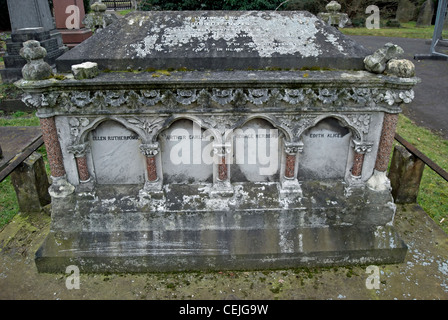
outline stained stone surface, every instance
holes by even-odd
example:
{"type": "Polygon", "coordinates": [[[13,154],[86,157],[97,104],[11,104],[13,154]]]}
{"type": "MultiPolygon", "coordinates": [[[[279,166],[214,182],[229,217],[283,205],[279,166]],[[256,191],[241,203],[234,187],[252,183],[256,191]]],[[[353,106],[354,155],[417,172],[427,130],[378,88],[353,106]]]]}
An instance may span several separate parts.
{"type": "Polygon", "coordinates": [[[253,69],[276,68],[307,68],[311,67],[343,69],[363,69],[362,59],[370,52],[308,12],[290,12],[252,11],[246,12],[206,11],[182,12],[134,12],[90,38],[57,60],[58,71],[68,71],[71,65],[86,61],[97,62],[100,69],[120,70],[133,69],[179,69],[183,68],[199,70],[253,69]]]}

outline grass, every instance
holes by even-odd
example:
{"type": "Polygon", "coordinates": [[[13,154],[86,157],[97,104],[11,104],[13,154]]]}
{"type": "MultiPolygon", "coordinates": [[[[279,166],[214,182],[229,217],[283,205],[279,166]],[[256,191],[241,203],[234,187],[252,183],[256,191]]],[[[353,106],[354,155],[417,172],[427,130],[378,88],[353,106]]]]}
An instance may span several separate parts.
{"type": "MultiPolygon", "coordinates": [[[[0,229],[10,221],[17,214],[19,209],[15,191],[9,176],[0,183],[0,229]]],[[[20,111],[7,115],[0,111],[0,126],[39,126],[39,119],[32,113],[28,113],[20,111]]],[[[44,160],[47,164],[46,158],[46,152],[45,147],[42,147],[37,150],[44,156],[44,160]]],[[[49,169],[47,165],[47,173],[49,169]]]]}
{"type": "MultiPolygon", "coordinates": [[[[448,183],[430,168],[425,165],[417,201],[420,205],[431,217],[435,222],[443,228],[446,233],[448,233],[448,183]]],[[[448,140],[434,133],[427,129],[419,127],[409,119],[402,115],[400,115],[397,131],[399,134],[446,171],[448,171],[448,140]]]]}
{"type": "MultiPolygon", "coordinates": [[[[379,29],[367,29],[366,27],[346,28],[340,29],[341,32],[347,35],[375,36],[394,37],[429,39],[433,37],[434,30],[434,26],[422,27],[416,27],[416,22],[408,22],[406,23],[401,23],[401,28],[396,28],[382,27],[379,29]]],[[[448,30],[444,30],[442,34],[443,38],[448,38],[448,30]]]]}

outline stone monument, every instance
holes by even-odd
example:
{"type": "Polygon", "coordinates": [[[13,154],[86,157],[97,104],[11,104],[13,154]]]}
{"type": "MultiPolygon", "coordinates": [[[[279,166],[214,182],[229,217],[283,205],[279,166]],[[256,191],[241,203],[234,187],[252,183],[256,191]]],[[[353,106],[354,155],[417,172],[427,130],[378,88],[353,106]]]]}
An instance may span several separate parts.
{"type": "MultiPolygon", "coordinates": [[[[39,272],[63,272],[68,265],[76,265],[84,272],[120,272],[284,268],[301,266],[394,263],[403,262],[407,248],[393,227],[395,209],[386,172],[401,104],[412,102],[417,77],[404,78],[393,73],[366,72],[364,59],[373,54],[308,12],[240,11],[180,12],[134,12],[94,35],[59,58],[57,64],[60,77],[45,80],[19,81],[15,84],[24,90],[23,102],[36,109],[40,120],[51,169],[52,223],[49,235],[36,254],[36,264],[39,272]]],[[[390,54],[380,62],[386,64],[397,57],[390,54]]],[[[383,56],[382,50],[373,57],[383,56]]]]}
{"type": "Polygon", "coordinates": [[[100,1],[92,4],[91,7],[92,12],[89,13],[84,17],[83,22],[93,33],[100,31],[108,26],[118,20],[118,18],[115,14],[107,13],[107,6],[100,1]]]}
{"type": "Polygon", "coordinates": [[[327,12],[323,12],[319,13],[318,14],[317,16],[329,25],[340,28],[343,28],[348,25],[351,25],[351,21],[346,13],[344,13],[338,12],[341,10],[341,6],[338,2],[334,1],[332,1],[327,4],[325,8],[326,8],[327,12]]]}
{"type": "Polygon", "coordinates": [[[22,77],[21,71],[26,62],[19,54],[23,42],[30,40],[36,40],[40,42],[41,46],[45,48],[47,53],[45,60],[51,65],[54,65],[56,59],[68,49],[63,45],[61,34],[56,30],[53,18],[51,14],[47,0],[25,0],[17,1],[7,0],[8,8],[10,16],[12,32],[11,38],[6,41],[7,51],[4,57],[5,68],[0,71],[3,82],[14,82],[22,77]]]}
{"type": "Polygon", "coordinates": [[[92,31],[84,26],[82,22],[85,16],[85,12],[84,5],[82,0],[59,0],[54,2],[54,7],[56,27],[61,34],[64,43],[68,48],[72,48],[88,38],[92,35],[92,31]]]}
{"type": "Polygon", "coordinates": [[[416,26],[430,26],[432,25],[432,21],[434,17],[435,7],[434,1],[432,0],[426,0],[421,6],[418,15],[417,19],[416,26]]]}

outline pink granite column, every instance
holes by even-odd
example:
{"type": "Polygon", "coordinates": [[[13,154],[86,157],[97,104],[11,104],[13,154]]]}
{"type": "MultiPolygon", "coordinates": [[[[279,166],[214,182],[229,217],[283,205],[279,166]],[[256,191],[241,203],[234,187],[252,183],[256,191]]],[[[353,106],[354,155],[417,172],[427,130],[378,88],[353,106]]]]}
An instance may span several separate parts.
{"type": "Polygon", "coordinates": [[[228,164],[226,159],[227,155],[231,150],[229,145],[224,144],[222,145],[215,145],[213,149],[214,154],[218,157],[218,165],[217,163],[218,169],[218,180],[222,182],[224,182],[228,181],[229,177],[228,176],[228,164]]]}
{"type": "Polygon", "coordinates": [[[154,143],[156,144],[144,144],[140,145],[140,149],[142,153],[142,154],[146,156],[146,163],[148,182],[153,183],[158,181],[159,180],[157,172],[156,155],[157,155],[159,151],[159,147],[158,143],[154,143]]]}
{"type": "Polygon", "coordinates": [[[65,176],[66,172],[64,166],[62,153],[59,141],[54,117],[50,117],[48,118],[40,118],[40,127],[41,125],[43,139],[46,147],[48,159],[52,177],[56,178],[65,176]]]}
{"type": "Polygon", "coordinates": [[[362,171],[365,155],[365,153],[370,152],[371,152],[372,147],[373,143],[363,141],[353,140],[354,148],[354,156],[352,168],[351,172],[352,176],[356,178],[360,178],[362,175],[362,171]]]}
{"type": "Polygon", "coordinates": [[[155,155],[151,155],[153,156],[147,156],[146,160],[148,179],[148,181],[153,182],[157,181],[158,180],[157,171],[156,160],[155,155]]]}
{"type": "Polygon", "coordinates": [[[394,140],[396,128],[398,121],[398,114],[385,113],[383,123],[382,130],[375,167],[377,171],[383,172],[387,171],[394,140]]]}
{"type": "Polygon", "coordinates": [[[70,146],[67,148],[68,152],[74,154],[76,163],[77,164],[78,174],[81,183],[84,183],[89,181],[90,179],[90,175],[88,169],[86,154],[88,150],[88,144],[77,144],[79,145],[74,145],[70,146]]]}
{"type": "Polygon", "coordinates": [[[357,177],[361,176],[362,172],[362,168],[364,160],[364,154],[362,153],[355,152],[352,170],[352,175],[355,177],[357,177]]]}
{"type": "Polygon", "coordinates": [[[286,143],[285,146],[286,159],[285,160],[285,170],[284,177],[287,179],[293,179],[295,178],[296,166],[296,161],[297,153],[303,151],[303,145],[300,143],[286,143]]]}
{"type": "Polygon", "coordinates": [[[295,167],[296,157],[295,155],[288,154],[286,155],[285,172],[285,177],[290,179],[294,178],[295,167]]]}
{"type": "Polygon", "coordinates": [[[228,178],[228,173],[226,161],[226,157],[225,156],[221,156],[220,158],[220,162],[218,165],[218,179],[221,181],[226,181],[228,178]]]}

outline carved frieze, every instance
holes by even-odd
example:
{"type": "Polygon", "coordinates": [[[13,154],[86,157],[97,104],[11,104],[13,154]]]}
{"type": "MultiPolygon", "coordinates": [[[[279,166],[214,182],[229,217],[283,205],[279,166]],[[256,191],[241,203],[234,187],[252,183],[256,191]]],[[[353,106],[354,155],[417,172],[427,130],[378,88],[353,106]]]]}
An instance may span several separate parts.
{"type": "Polygon", "coordinates": [[[155,107],[150,110],[176,110],[178,106],[202,109],[205,102],[207,108],[211,104],[216,104],[216,107],[230,105],[237,107],[243,106],[266,107],[279,106],[282,102],[284,107],[323,109],[335,107],[346,107],[355,106],[374,108],[388,107],[402,103],[410,103],[414,97],[413,90],[366,88],[352,88],[313,88],[283,89],[269,88],[237,89],[229,88],[223,89],[215,88],[164,90],[124,90],[72,91],[33,93],[26,93],[22,100],[30,107],[40,109],[53,109],[71,113],[81,113],[105,110],[112,113],[121,112],[145,111],[149,107],[155,107]]]}

